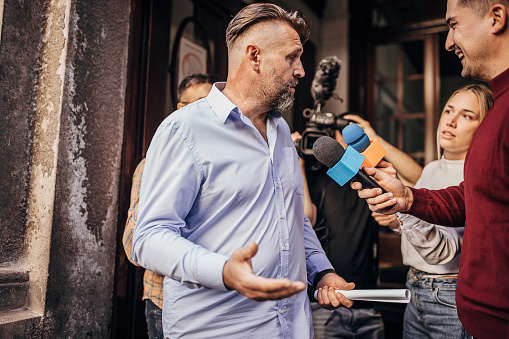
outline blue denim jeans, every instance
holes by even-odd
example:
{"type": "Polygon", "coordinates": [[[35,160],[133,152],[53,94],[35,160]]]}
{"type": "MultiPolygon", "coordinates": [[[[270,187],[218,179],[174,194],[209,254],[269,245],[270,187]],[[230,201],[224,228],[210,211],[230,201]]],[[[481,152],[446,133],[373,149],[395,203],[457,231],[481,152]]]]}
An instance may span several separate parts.
{"type": "Polygon", "coordinates": [[[162,321],[162,309],[156,305],[149,299],[145,299],[145,313],[147,325],[148,333],[148,339],[164,339],[162,321]]]}
{"type": "Polygon", "coordinates": [[[311,302],[313,325],[315,334],[314,339],[320,339],[333,338],[380,339],[384,339],[384,326],[380,312],[373,308],[347,308],[343,307],[333,310],[328,310],[323,308],[316,302],[311,302]]]}
{"type": "Polygon", "coordinates": [[[457,284],[457,277],[451,276],[444,276],[430,274],[411,268],[408,274],[406,286],[411,291],[411,299],[405,310],[403,329],[403,339],[428,338],[446,338],[451,339],[456,338],[460,339],[468,337],[458,317],[456,308],[455,295],[457,284]]]}

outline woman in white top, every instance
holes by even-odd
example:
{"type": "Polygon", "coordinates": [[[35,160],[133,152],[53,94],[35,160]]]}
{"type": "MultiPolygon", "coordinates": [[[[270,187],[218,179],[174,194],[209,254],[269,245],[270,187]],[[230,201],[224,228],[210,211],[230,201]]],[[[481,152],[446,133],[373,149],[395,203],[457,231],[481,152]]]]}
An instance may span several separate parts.
{"type": "MultiPolygon", "coordinates": [[[[401,250],[404,264],[411,267],[407,277],[407,288],[411,290],[412,298],[405,311],[403,329],[403,338],[461,338],[465,333],[457,315],[455,297],[463,234],[463,227],[454,228],[434,225],[407,214],[398,214],[397,220],[393,217],[392,221],[385,220],[393,230],[401,231],[401,250]]],[[[451,95],[442,113],[437,132],[437,145],[440,159],[427,164],[414,187],[418,188],[439,189],[458,184],[463,180],[463,167],[465,157],[475,131],[486,114],[493,104],[493,96],[491,90],[485,85],[473,84],[461,88],[451,95]]],[[[394,163],[394,167],[398,170],[398,165],[394,163]]]]}

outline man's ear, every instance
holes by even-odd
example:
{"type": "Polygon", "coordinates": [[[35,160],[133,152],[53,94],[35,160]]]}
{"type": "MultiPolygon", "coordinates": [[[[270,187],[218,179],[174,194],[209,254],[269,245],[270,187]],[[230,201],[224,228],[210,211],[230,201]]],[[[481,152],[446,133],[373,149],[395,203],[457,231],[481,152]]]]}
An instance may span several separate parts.
{"type": "Polygon", "coordinates": [[[496,4],[490,8],[490,13],[489,13],[491,25],[492,27],[491,32],[494,34],[499,34],[507,30],[507,24],[508,20],[507,15],[508,14],[507,9],[504,5],[500,4],[496,4]]]}
{"type": "Polygon", "coordinates": [[[179,109],[187,105],[181,102],[178,102],[177,105],[177,109],[179,109]]]}
{"type": "Polygon", "coordinates": [[[252,68],[255,72],[259,72],[260,66],[260,49],[257,45],[253,44],[251,44],[246,47],[246,53],[248,61],[252,68]]]}

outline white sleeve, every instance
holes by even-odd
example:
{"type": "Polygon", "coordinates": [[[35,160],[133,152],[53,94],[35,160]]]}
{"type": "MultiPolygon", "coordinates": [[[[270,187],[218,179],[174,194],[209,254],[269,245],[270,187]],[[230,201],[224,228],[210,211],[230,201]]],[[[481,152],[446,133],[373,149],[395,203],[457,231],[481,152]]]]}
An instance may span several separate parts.
{"type": "Polygon", "coordinates": [[[445,264],[451,261],[460,253],[463,239],[463,227],[454,228],[431,224],[413,216],[406,214],[398,214],[398,219],[403,223],[400,227],[402,233],[421,256],[428,264],[433,265],[445,264]]]}

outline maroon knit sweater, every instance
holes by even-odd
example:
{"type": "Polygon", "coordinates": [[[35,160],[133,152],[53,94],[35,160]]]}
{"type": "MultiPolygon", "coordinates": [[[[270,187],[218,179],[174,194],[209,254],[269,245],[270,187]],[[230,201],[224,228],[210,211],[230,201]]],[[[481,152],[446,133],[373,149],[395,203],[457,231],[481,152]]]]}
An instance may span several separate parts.
{"type": "Polygon", "coordinates": [[[459,317],[468,334],[478,338],[509,338],[509,68],[488,83],[494,94],[495,104],[481,123],[474,136],[465,160],[464,171],[464,181],[459,185],[440,190],[412,189],[414,201],[409,213],[429,222],[450,226],[465,226],[463,245],[461,253],[460,267],[456,297],[459,317]]]}

